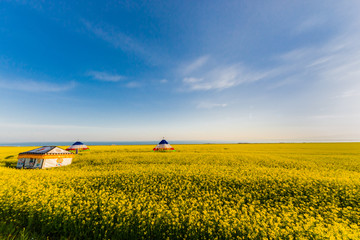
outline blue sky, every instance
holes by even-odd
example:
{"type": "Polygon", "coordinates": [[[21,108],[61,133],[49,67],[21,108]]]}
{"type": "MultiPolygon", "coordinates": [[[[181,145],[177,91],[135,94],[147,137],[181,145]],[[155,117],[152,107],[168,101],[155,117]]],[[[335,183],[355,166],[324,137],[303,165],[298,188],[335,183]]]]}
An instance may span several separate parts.
{"type": "Polygon", "coordinates": [[[158,140],[164,136],[170,140],[233,141],[360,141],[360,30],[360,1],[132,1],[75,1],[0,1],[0,142],[49,141],[141,141],[158,140]]]}

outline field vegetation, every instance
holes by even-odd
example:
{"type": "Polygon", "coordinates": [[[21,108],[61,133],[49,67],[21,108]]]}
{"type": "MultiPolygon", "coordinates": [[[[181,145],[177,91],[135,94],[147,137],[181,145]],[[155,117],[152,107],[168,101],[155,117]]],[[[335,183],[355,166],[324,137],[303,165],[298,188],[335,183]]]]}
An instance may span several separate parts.
{"type": "Polygon", "coordinates": [[[17,154],[35,147],[0,147],[0,238],[11,239],[20,238],[81,239],[360,239],[360,143],[308,143],[306,144],[241,144],[207,145],[175,145],[176,152],[166,153],[151,152],[153,146],[91,146],[91,151],[77,155],[70,166],[41,170],[16,170],[17,154]]]}

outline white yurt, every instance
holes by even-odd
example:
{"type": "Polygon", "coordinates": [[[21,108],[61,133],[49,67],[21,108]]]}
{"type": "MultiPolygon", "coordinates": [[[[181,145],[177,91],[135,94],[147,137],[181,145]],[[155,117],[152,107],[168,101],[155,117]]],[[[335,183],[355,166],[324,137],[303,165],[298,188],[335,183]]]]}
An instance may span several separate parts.
{"type": "Polygon", "coordinates": [[[155,151],[164,152],[171,151],[175,151],[175,150],[164,138],[163,140],[159,142],[159,144],[152,150],[155,151]]]}
{"type": "Polygon", "coordinates": [[[78,141],[73,144],[73,145],[66,149],[68,151],[78,154],[80,152],[84,151],[88,151],[90,150],[87,145],[86,145],[83,143],[79,141],[78,141]]]}
{"type": "Polygon", "coordinates": [[[18,159],[17,168],[38,169],[42,169],[54,167],[58,167],[65,166],[71,164],[74,154],[70,152],[60,148],[56,146],[44,146],[30,151],[19,153],[18,159]]]}

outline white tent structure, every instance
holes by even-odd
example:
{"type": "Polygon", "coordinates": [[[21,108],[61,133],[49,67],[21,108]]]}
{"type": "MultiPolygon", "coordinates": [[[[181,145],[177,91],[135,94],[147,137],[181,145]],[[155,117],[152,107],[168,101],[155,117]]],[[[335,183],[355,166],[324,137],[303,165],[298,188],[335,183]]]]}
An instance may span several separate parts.
{"type": "Polygon", "coordinates": [[[74,144],[65,150],[72,152],[73,152],[77,154],[80,152],[85,151],[91,150],[86,146],[86,145],[81,142],[78,141],[74,143],[74,144]]]}
{"type": "Polygon", "coordinates": [[[17,168],[39,169],[43,169],[47,168],[64,166],[68,165],[72,163],[72,159],[74,156],[74,154],[70,152],[60,148],[56,146],[44,146],[30,151],[19,153],[18,159],[17,168]]]}
{"type": "Polygon", "coordinates": [[[162,152],[175,151],[175,149],[164,139],[152,150],[158,152],[162,152]]]}

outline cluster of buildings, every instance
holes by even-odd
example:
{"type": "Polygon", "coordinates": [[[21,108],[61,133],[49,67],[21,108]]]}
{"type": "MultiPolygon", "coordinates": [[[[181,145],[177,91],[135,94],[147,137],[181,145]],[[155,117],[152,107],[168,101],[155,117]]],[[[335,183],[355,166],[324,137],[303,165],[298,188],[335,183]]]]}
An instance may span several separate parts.
{"type": "MultiPolygon", "coordinates": [[[[22,168],[31,169],[42,169],[70,165],[74,156],[80,152],[90,150],[86,145],[81,142],[75,142],[74,144],[65,150],[59,147],[55,146],[45,146],[32,150],[25,152],[19,153],[18,157],[17,168],[22,169],[22,168]]],[[[173,147],[164,139],[152,150],[155,151],[165,152],[170,151],[175,151],[173,147]]]]}

